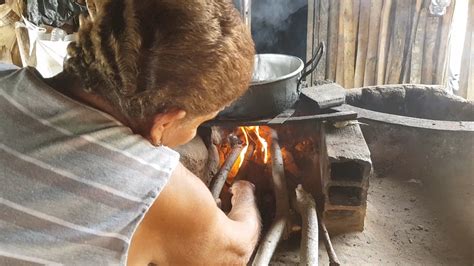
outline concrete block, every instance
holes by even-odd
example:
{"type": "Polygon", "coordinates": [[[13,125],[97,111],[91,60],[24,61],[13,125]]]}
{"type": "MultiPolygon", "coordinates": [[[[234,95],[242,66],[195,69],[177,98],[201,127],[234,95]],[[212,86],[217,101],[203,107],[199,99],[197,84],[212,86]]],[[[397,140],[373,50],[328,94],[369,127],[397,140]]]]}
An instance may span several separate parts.
{"type": "Polygon", "coordinates": [[[369,177],[372,172],[372,164],[370,156],[370,152],[361,131],[359,124],[355,121],[348,121],[340,125],[336,126],[329,124],[324,124],[321,128],[321,146],[320,158],[322,189],[324,196],[324,202],[323,218],[330,233],[335,234],[363,230],[366,209],[367,193],[369,182],[369,177]]]}
{"type": "Polygon", "coordinates": [[[332,235],[361,231],[363,231],[364,227],[364,222],[366,214],[366,207],[360,207],[358,208],[350,209],[346,208],[334,209],[328,209],[324,210],[323,215],[323,219],[326,225],[328,232],[332,235]]]}

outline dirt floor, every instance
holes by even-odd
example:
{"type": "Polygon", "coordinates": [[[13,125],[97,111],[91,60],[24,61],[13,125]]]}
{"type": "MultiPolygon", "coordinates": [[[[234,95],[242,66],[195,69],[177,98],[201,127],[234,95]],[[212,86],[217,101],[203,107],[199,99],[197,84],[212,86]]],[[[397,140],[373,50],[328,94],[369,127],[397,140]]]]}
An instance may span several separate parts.
{"type": "MultiPolygon", "coordinates": [[[[426,206],[432,205],[431,196],[426,187],[420,180],[404,180],[388,177],[371,179],[368,197],[367,217],[364,232],[337,236],[332,238],[335,250],[342,265],[474,265],[472,245],[462,244],[451,237],[447,220],[443,216],[440,210],[426,206]]],[[[271,265],[295,265],[299,262],[298,252],[299,238],[295,237],[287,241],[281,243],[271,265]]],[[[319,260],[320,265],[328,265],[327,254],[322,241],[320,241],[319,260]]]]}

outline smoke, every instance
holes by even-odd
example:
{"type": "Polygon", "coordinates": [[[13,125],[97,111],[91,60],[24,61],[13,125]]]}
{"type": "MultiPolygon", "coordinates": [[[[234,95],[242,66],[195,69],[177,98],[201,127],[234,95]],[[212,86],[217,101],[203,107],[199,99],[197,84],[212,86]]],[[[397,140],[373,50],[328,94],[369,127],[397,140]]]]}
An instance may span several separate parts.
{"type": "Polygon", "coordinates": [[[252,21],[251,19],[252,26],[252,35],[257,46],[264,47],[273,47],[278,40],[278,33],[288,30],[289,24],[289,17],[307,4],[307,0],[252,0],[252,21]]]}

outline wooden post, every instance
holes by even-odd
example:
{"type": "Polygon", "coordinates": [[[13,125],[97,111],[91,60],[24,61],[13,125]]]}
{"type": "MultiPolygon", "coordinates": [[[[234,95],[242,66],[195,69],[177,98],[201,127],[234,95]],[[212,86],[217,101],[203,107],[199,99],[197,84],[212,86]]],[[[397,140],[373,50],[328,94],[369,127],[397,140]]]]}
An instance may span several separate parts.
{"type": "MultiPolygon", "coordinates": [[[[329,0],[320,0],[319,13],[319,35],[318,42],[324,42],[327,46],[328,40],[328,26],[329,0]]],[[[323,80],[327,78],[326,70],[327,50],[323,54],[321,59],[317,67],[315,72],[315,76],[314,80],[323,80]]],[[[310,84],[313,85],[315,84],[310,84]]]]}
{"type": "Polygon", "coordinates": [[[435,68],[434,84],[446,85],[448,73],[448,61],[449,56],[448,56],[450,48],[449,42],[451,38],[450,39],[450,34],[451,26],[453,18],[455,2],[453,1],[447,9],[446,14],[441,17],[441,21],[439,25],[437,41],[436,53],[440,56],[438,56],[435,68]]]}
{"type": "Polygon", "coordinates": [[[460,95],[470,100],[474,100],[474,0],[470,0],[469,5],[468,21],[466,31],[466,33],[462,58],[462,66],[460,76],[460,95]]]}
{"type": "Polygon", "coordinates": [[[334,81],[336,81],[336,74],[338,46],[338,41],[339,19],[339,1],[330,1],[329,4],[328,30],[328,34],[327,53],[326,51],[327,57],[327,63],[326,67],[327,79],[334,81]]]}
{"type": "Polygon", "coordinates": [[[402,63],[405,57],[405,47],[407,35],[409,36],[409,30],[407,33],[407,29],[409,29],[409,20],[410,22],[409,13],[411,1],[395,1],[394,12],[392,27],[392,31],[389,40],[389,46],[387,58],[385,78],[385,84],[397,84],[401,82],[402,72],[402,63]]]}
{"type": "Polygon", "coordinates": [[[407,41],[406,55],[406,59],[402,65],[402,72],[401,83],[409,83],[409,79],[411,70],[412,58],[412,52],[415,41],[421,9],[423,0],[416,0],[411,6],[412,11],[410,15],[411,23],[410,22],[411,27],[411,31],[407,41]]]}
{"type": "Polygon", "coordinates": [[[390,13],[392,5],[392,0],[384,0],[381,14],[380,29],[378,47],[378,54],[377,75],[376,84],[385,84],[385,70],[386,62],[387,38],[389,35],[390,17],[390,13]]]}
{"type": "Polygon", "coordinates": [[[421,83],[426,84],[433,84],[435,73],[435,65],[436,59],[438,55],[435,49],[438,28],[439,26],[439,17],[435,16],[428,15],[427,19],[425,32],[422,69],[421,83]]]}
{"type": "Polygon", "coordinates": [[[376,85],[376,76],[378,56],[378,43],[380,27],[380,19],[383,1],[378,1],[372,0],[370,7],[370,15],[368,29],[368,39],[366,60],[366,64],[364,72],[364,78],[363,85],[367,86],[376,85]]]}
{"type": "MultiPolygon", "coordinates": [[[[315,18],[315,0],[308,0],[308,9],[307,30],[307,40],[306,59],[307,61],[311,59],[313,55],[314,39],[315,39],[314,24],[316,23],[315,18]]],[[[311,82],[311,76],[307,76],[307,80],[311,82]]]]}
{"type": "Polygon", "coordinates": [[[343,8],[342,18],[344,23],[343,31],[344,39],[343,37],[344,46],[344,50],[343,52],[344,56],[343,65],[339,65],[339,67],[343,67],[344,77],[344,84],[343,82],[345,88],[354,88],[354,82],[355,50],[356,34],[354,31],[354,23],[353,4],[351,0],[342,0],[343,8]]]}
{"type": "Polygon", "coordinates": [[[428,5],[424,4],[420,12],[419,18],[416,27],[416,31],[414,43],[410,52],[411,52],[410,76],[409,83],[417,84],[421,84],[421,75],[424,50],[425,34],[426,23],[428,12],[427,6],[428,5]]]}
{"type": "Polygon", "coordinates": [[[346,66],[344,64],[345,47],[344,44],[345,43],[344,36],[344,25],[345,25],[344,21],[345,11],[344,13],[345,1],[343,0],[339,1],[337,1],[339,4],[338,20],[337,39],[337,48],[336,57],[337,55],[336,64],[336,70],[335,81],[345,87],[344,80],[344,68],[348,66],[346,66]]]}
{"type": "Polygon", "coordinates": [[[355,69],[354,87],[362,87],[364,84],[364,79],[365,69],[367,58],[368,47],[369,37],[369,31],[370,9],[370,0],[361,0],[360,4],[359,19],[357,50],[355,69]]]}

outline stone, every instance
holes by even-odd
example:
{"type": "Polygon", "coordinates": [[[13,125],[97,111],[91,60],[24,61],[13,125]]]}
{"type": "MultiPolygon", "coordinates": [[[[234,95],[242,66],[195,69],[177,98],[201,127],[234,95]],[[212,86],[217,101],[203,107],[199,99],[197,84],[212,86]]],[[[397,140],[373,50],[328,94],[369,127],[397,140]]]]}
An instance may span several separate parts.
{"type": "Polygon", "coordinates": [[[204,142],[200,136],[196,135],[196,137],[189,142],[185,144],[178,147],[174,148],[180,155],[180,160],[183,165],[194,174],[198,177],[207,185],[209,180],[205,180],[204,173],[205,173],[208,157],[208,151],[206,146],[204,142]]]}

